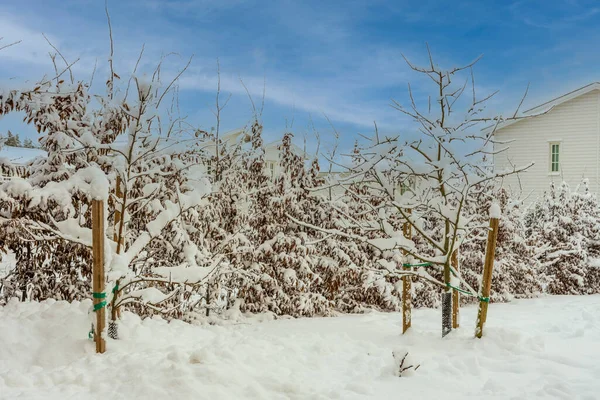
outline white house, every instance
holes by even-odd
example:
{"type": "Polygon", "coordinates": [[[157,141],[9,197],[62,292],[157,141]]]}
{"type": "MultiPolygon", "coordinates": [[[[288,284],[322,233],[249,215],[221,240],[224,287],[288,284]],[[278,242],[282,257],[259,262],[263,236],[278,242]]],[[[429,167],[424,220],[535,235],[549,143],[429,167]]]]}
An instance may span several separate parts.
{"type": "MultiPolygon", "coordinates": [[[[282,143],[281,139],[264,144],[264,154],[265,168],[272,178],[278,174],[280,170],[280,159],[279,161],[280,152],[279,148],[282,143]]],[[[230,148],[234,148],[239,145],[239,146],[248,145],[249,135],[245,129],[238,129],[223,133],[220,137],[220,141],[230,148]]],[[[291,148],[294,153],[306,159],[308,158],[303,149],[292,143],[291,148]]],[[[203,145],[204,151],[210,154],[215,154],[217,144],[211,143],[203,145]]]]}
{"type": "Polygon", "coordinates": [[[589,180],[590,189],[596,194],[600,194],[600,82],[595,82],[544,103],[524,112],[532,118],[508,121],[498,126],[494,135],[495,141],[512,142],[508,144],[494,144],[495,152],[509,145],[509,149],[494,156],[494,167],[497,172],[513,166],[523,166],[532,162],[536,163],[525,172],[505,178],[502,186],[533,200],[549,188],[551,182],[560,183],[564,180],[573,189],[585,179],[589,180]]]}

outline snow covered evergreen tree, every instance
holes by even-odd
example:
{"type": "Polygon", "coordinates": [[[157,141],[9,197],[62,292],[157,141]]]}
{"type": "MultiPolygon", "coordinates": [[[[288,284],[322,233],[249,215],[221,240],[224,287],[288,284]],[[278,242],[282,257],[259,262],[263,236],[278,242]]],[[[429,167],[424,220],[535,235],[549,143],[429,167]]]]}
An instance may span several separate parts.
{"type": "Polygon", "coordinates": [[[11,131],[9,130],[5,141],[5,145],[8,146],[17,147],[21,147],[21,141],[19,135],[13,135],[11,131]]]}
{"type": "Polygon", "coordinates": [[[23,147],[28,148],[35,148],[35,147],[31,139],[27,138],[26,138],[23,143],[23,147]]]}

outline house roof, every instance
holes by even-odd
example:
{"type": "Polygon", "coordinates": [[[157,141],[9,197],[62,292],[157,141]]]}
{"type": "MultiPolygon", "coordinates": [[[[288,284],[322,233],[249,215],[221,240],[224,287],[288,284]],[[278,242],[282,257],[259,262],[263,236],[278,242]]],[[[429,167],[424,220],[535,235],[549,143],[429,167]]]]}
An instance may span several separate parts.
{"type": "Polygon", "coordinates": [[[38,157],[46,157],[47,153],[41,149],[28,148],[8,146],[5,145],[0,148],[0,161],[6,160],[12,164],[21,165],[25,165],[32,161],[38,157]]]}
{"type": "MultiPolygon", "coordinates": [[[[282,140],[280,139],[275,141],[268,143],[264,145],[264,149],[266,153],[266,157],[269,161],[278,160],[279,158],[279,151],[278,147],[282,144],[282,140]],[[272,155],[276,158],[272,159],[268,156],[272,155]]],[[[305,160],[310,159],[309,155],[299,146],[291,142],[291,151],[295,154],[301,157],[305,160]]]]}
{"type": "MultiPolygon", "coordinates": [[[[546,112],[559,105],[579,97],[595,90],[600,90],[600,82],[593,82],[589,84],[574,90],[538,105],[523,112],[523,116],[530,116],[535,117],[536,114],[540,114],[546,112]]],[[[496,131],[504,128],[518,122],[523,119],[516,119],[508,120],[501,123],[496,127],[496,131]]],[[[484,132],[488,132],[492,130],[495,125],[491,125],[483,129],[484,132]]]]}
{"type": "Polygon", "coordinates": [[[594,82],[589,84],[572,91],[548,101],[530,109],[523,111],[527,114],[532,113],[537,113],[542,112],[583,95],[588,93],[594,90],[600,90],[600,82],[594,82]]]}

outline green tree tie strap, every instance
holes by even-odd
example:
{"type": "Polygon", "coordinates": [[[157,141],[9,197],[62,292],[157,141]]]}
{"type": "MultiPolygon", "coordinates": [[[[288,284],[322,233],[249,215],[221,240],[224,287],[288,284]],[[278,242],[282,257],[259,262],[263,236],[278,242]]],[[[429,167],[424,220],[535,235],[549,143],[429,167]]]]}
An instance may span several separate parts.
{"type": "Polygon", "coordinates": [[[454,286],[449,283],[447,283],[446,286],[466,295],[470,296],[477,297],[477,296],[470,292],[459,288],[454,286]]]}
{"type": "MultiPolygon", "coordinates": [[[[95,312],[101,309],[107,305],[107,303],[106,301],[102,301],[94,305],[93,310],[95,312]]],[[[93,298],[96,299],[105,299],[106,297],[106,293],[104,292],[93,292],[93,298]]]]}
{"type": "MultiPolygon", "coordinates": [[[[414,264],[410,264],[408,263],[402,264],[402,266],[407,268],[414,267],[429,267],[433,266],[433,264],[429,262],[425,262],[425,263],[414,264]]],[[[457,275],[454,270],[451,270],[452,275],[457,276],[457,275]]]]}
{"type": "Polygon", "coordinates": [[[489,303],[490,299],[489,297],[484,297],[459,288],[454,286],[449,283],[447,283],[446,286],[452,289],[464,294],[472,297],[476,297],[482,302],[484,302],[489,303]]]}
{"type": "Polygon", "coordinates": [[[428,262],[425,263],[413,264],[406,263],[401,265],[404,267],[427,267],[432,266],[432,264],[428,262]]]}
{"type": "Polygon", "coordinates": [[[106,301],[103,301],[97,304],[94,304],[93,311],[95,312],[101,309],[107,305],[106,301]]]}
{"type": "MultiPolygon", "coordinates": [[[[93,311],[96,312],[101,309],[105,307],[106,307],[107,303],[105,300],[93,305],[93,311]]],[[[106,297],[106,293],[104,292],[92,292],[92,295],[94,299],[105,299],[106,297]]],[[[93,329],[91,329],[88,334],[88,339],[93,339],[93,335],[94,335],[93,329]]],[[[115,286],[112,291],[114,294],[118,289],[118,285],[115,285],[115,286]]]]}
{"type": "MultiPolygon", "coordinates": [[[[98,303],[93,305],[93,311],[96,312],[101,309],[107,305],[107,301],[102,301],[98,303]]],[[[106,293],[104,292],[92,292],[93,298],[96,299],[105,299],[106,297],[106,293]]],[[[92,340],[94,335],[93,328],[88,332],[88,338],[92,340]]]]}
{"type": "MultiPolygon", "coordinates": [[[[412,264],[406,263],[401,265],[404,267],[408,267],[406,268],[415,267],[429,267],[433,266],[433,264],[429,262],[425,262],[425,263],[412,264]]],[[[452,274],[455,276],[457,276],[453,269],[452,271],[451,269],[452,274]]]]}

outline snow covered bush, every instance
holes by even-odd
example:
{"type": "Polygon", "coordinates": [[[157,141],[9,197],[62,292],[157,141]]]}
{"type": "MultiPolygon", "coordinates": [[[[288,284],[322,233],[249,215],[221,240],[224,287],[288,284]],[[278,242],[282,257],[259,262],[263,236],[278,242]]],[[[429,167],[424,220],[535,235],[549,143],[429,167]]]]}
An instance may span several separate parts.
{"type": "MultiPolygon", "coordinates": [[[[34,218],[35,211],[29,210],[23,210],[22,203],[18,201],[9,206],[6,202],[0,201],[0,205],[5,213],[10,209],[14,219],[0,221],[0,249],[13,251],[16,259],[16,267],[8,275],[1,278],[0,304],[5,304],[12,296],[20,299],[40,301],[50,298],[60,300],[81,300],[89,298],[91,279],[91,249],[87,246],[57,237],[46,240],[31,232],[31,228],[23,225],[22,218],[34,218]]],[[[47,222],[50,210],[43,212],[38,212],[35,217],[39,221],[47,222]]]]}
{"type": "Polygon", "coordinates": [[[587,294],[600,292],[600,270],[590,265],[590,259],[598,256],[600,239],[600,209],[596,198],[590,192],[585,180],[579,189],[573,192],[565,182],[557,186],[552,184],[550,189],[528,210],[525,216],[526,235],[531,243],[536,249],[536,256],[541,264],[541,271],[546,277],[548,281],[547,292],[551,294],[587,294]]]}
{"type": "Polygon", "coordinates": [[[83,84],[68,85],[61,81],[54,86],[49,82],[41,83],[30,91],[5,91],[0,96],[0,114],[24,110],[27,122],[34,125],[38,132],[48,132],[42,139],[42,144],[49,154],[48,158],[35,160],[24,180],[16,177],[0,186],[0,225],[0,247],[13,251],[17,258],[17,268],[5,279],[3,301],[15,295],[23,299],[43,300],[50,297],[69,300],[81,299],[89,286],[91,251],[75,237],[70,240],[51,232],[50,225],[68,219],[79,220],[83,226],[89,228],[89,204],[84,193],[80,192],[75,181],[83,176],[74,174],[72,166],[81,165],[81,155],[65,152],[73,142],[69,137],[75,125],[68,126],[68,122],[80,120],[90,99],[83,84]],[[71,184],[63,182],[69,175],[76,176],[71,184]]]}
{"type": "MultiPolygon", "coordinates": [[[[198,230],[204,232],[203,242],[213,251],[222,253],[227,265],[211,276],[209,286],[213,295],[225,292],[227,300],[222,307],[232,307],[237,299],[242,311],[275,313],[296,316],[329,315],[337,311],[360,311],[367,307],[376,307],[386,310],[396,310],[398,305],[397,296],[393,295],[393,285],[380,274],[369,271],[363,267],[373,263],[369,247],[351,240],[341,240],[294,223],[292,219],[302,218],[314,224],[334,226],[338,209],[328,200],[312,192],[323,183],[318,176],[319,166],[315,159],[307,168],[303,155],[293,151],[292,134],[285,134],[279,146],[280,154],[279,173],[271,180],[265,169],[264,153],[262,141],[262,127],[256,120],[248,134],[250,149],[240,149],[238,162],[232,163],[222,171],[222,178],[217,181],[204,209],[203,226],[198,230]]],[[[207,303],[218,300],[212,297],[207,303]]]]}

